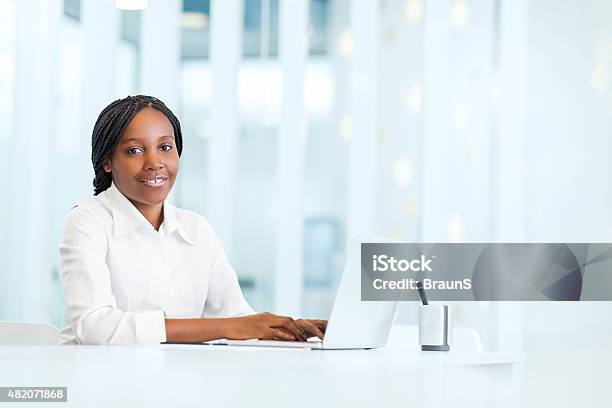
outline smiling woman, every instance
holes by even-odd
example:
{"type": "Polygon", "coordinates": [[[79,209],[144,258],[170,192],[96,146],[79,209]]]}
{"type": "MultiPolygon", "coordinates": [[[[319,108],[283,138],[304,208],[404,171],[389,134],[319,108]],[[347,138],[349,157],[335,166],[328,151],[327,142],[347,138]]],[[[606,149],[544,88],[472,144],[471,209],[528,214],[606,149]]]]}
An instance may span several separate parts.
{"type": "Polygon", "coordinates": [[[327,322],[323,320],[304,320],[264,313],[256,314],[242,295],[236,275],[225,254],[220,239],[204,217],[196,213],[175,207],[166,201],[178,174],[182,142],[181,125],[173,113],[158,99],[141,95],[117,100],[104,109],[95,124],[92,139],[92,162],[95,172],[94,197],[75,206],[66,217],[60,247],[60,269],[64,291],[64,324],[61,341],[67,344],[132,344],[170,342],[199,342],[221,338],[234,339],[252,339],[304,340],[313,336],[323,337],[327,322]]]}
{"type": "MultiPolygon", "coordinates": [[[[157,230],[161,223],[161,206],[165,198],[173,187],[179,167],[179,154],[177,150],[173,127],[168,117],[151,103],[138,112],[129,123],[123,132],[116,147],[111,154],[103,163],[104,172],[112,174],[113,181],[121,191],[157,230]]],[[[177,120],[176,133],[180,135],[180,128],[177,120]]]]}

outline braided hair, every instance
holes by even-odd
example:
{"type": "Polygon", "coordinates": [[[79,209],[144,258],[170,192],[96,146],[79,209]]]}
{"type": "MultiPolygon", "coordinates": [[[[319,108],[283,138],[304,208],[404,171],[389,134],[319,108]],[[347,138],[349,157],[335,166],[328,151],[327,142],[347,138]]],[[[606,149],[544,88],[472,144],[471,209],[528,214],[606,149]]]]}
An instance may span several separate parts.
{"type": "Polygon", "coordinates": [[[153,96],[138,95],[116,100],[108,105],[100,114],[94,126],[92,137],[92,152],[91,157],[95,175],[93,182],[95,196],[111,187],[112,175],[104,170],[104,163],[110,156],[112,152],[117,145],[121,136],[130,122],[138,112],[144,108],[152,108],[158,110],[166,116],[173,127],[175,142],[179,157],[182,151],[182,136],[180,122],[169,108],[161,101],[153,96]]]}

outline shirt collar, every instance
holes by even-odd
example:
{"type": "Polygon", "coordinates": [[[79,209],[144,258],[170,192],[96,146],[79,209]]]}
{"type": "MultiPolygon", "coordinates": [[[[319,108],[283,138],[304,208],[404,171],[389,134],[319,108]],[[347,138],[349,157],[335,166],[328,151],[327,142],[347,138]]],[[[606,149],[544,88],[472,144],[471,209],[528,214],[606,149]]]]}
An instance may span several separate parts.
{"type": "Polygon", "coordinates": [[[164,220],[160,228],[163,228],[165,233],[169,235],[175,232],[179,232],[178,233],[184,241],[191,245],[195,245],[195,243],[179,220],[176,213],[177,211],[175,206],[171,204],[166,200],[163,207],[164,215],[164,220]]]}
{"type": "MultiPolygon", "coordinates": [[[[145,223],[150,226],[147,219],[141,213],[118,189],[113,182],[110,187],[106,190],[106,195],[111,205],[111,209],[113,216],[114,235],[121,235],[136,229],[145,223]]],[[[165,233],[169,235],[175,232],[179,234],[184,241],[192,245],[196,245],[177,218],[176,211],[176,207],[171,204],[166,200],[163,205],[164,216],[164,220],[161,227],[165,233]]]]}

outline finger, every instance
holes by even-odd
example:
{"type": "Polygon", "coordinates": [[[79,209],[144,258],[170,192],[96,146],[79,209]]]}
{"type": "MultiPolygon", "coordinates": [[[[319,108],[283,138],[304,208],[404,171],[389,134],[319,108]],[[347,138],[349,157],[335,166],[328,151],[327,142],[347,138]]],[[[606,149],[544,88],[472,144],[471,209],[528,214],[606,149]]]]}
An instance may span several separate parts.
{"type": "Polygon", "coordinates": [[[299,319],[301,320],[297,320],[297,324],[306,332],[309,338],[312,337],[318,337],[322,334],[318,327],[313,323],[309,321],[304,319],[299,319]]]}
{"type": "Polygon", "coordinates": [[[303,328],[298,325],[295,320],[294,320],[290,318],[286,322],[288,327],[294,331],[297,331],[298,335],[297,337],[302,341],[306,341],[308,337],[306,333],[303,329],[303,328]]]}
{"type": "Polygon", "coordinates": [[[291,341],[296,341],[296,338],[292,334],[281,328],[269,328],[266,334],[260,337],[260,339],[265,340],[270,340],[291,341]]]}
{"type": "Polygon", "coordinates": [[[270,330],[270,334],[269,339],[277,339],[287,341],[295,341],[297,340],[295,336],[287,331],[280,328],[271,328],[270,330]]]}
{"type": "Polygon", "coordinates": [[[303,341],[307,340],[306,335],[303,331],[295,322],[292,318],[282,316],[277,327],[281,327],[285,329],[295,336],[299,340],[303,341]]]}
{"type": "Polygon", "coordinates": [[[308,319],[308,321],[312,322],[314,324],[324,333],[325,333],[327,326],[327,320],[312,319],[308,319]]]}
{"type": "Polygon", "coordinates": [[[296,320],[291,319],[290,324],[294,325],[300,333],[303,339],[302,341],[306,341],[308,338],[309,337],[303,327],[298,324],[296,320]]]}
{"type": "Polygon", "coordinates": [[[298,321],[301,326],[309,335],[308,337],[312,337],[315,336],[323,340],[324,334],[316,324],[309,320],[298,320],[298,321]]]}
{"type": "Polygon", "coordinates": [[[325,333],[328,323],[328,321],[326,320],[317,320],[317,324],[319,328],[320,328],[323,333],[325,333]]]}

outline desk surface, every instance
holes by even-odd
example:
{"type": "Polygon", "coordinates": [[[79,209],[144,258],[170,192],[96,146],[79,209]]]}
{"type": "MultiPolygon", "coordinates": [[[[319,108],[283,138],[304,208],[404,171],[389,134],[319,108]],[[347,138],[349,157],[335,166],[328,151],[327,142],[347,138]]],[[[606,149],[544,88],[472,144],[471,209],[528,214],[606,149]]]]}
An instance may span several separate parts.
{"type": "Polygon", "coordinates": [[[397,342],[399,330],[394,330],[396,340],[386,349],[335,351],[199,345],[122,346],[86,346],[0,347],[0,386],[68,386],[68,406],[132,406],[139,405],[172,407],[177,406],[333,406],[351,404],[355,406],[405,406],[410,402],[420,401],[425,406],[453,405],[480,406],[489,406],[493,400],[516,406],[516,386],[523,380],[519,370],[525,359],[525,353],[469,352],[420,352],[415,343],[397,342]]]}

